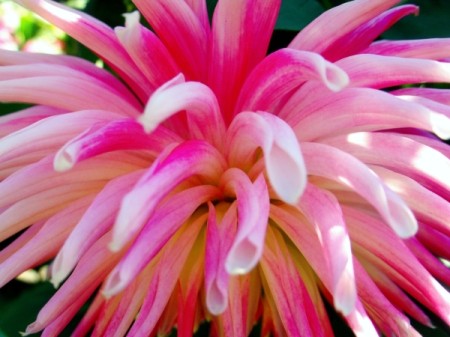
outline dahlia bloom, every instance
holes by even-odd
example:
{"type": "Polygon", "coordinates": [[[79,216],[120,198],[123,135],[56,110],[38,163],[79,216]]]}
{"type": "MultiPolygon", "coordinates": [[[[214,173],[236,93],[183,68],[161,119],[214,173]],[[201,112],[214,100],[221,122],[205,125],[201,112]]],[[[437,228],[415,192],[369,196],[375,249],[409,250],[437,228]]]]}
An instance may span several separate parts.
{"type": "Polygon", "coordinates": [[[0,101],[32,103],[31,107],[0,118],[0,240],[15,237],[0,253],[0,286],[7,283],[23,271],[50,261],[50,280],[59,289],[26,329],[26,334],[43,331],[42,336],[57,336],[86,302],[90,306],[72,336],[166,336],[176,327],[178,336],[191,336],[203,321],[210,321],[210,336],[248,336],[256,324],[260,324],[261,336],[334,336],[325,304],[331,304],[357,336],[421,336],[410,324],[410,318],[431,327],[430,311],[450,326],[450,296],[442,284],[450,285],[450,272],[441,261],[450,260],[450,148],[440,140],[450,138],[450,90],[421,87],[415,83],[450,83],[450,39],[373,42],[380,34],[405,15],[418,12],[413,5],[395,6],[399,0],[355,0],[326,12],[301,31],[288,47],[265,56],[281,0],[219,1],[210,24],[204,0],[133,0],[152,30],[141,25],[139,12],[125,14],[125,26],[111,29],[90,16],[48,0],[19,0],[15,1],[53,23],[94,51],[116,75],[76,57],[0,51],[0,101]]]}

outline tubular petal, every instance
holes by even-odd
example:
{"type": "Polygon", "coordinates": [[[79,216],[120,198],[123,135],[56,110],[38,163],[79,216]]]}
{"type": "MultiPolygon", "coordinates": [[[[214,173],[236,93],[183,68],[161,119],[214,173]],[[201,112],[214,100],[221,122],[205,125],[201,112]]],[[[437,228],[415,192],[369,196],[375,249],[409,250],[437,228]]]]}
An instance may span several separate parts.
{"type": "Polygon", "coordinates": [[[147,173],[143,175],[131,192],[128,193],[123,199],[116,222],[113,228],[113,239],[110,246],[113,251],[119,250],[134,234],[140,230],[153,212],[158,203],[175,187],[180,183],[193,176],[201,176],[206,183],[217,181],[225,166],[222,156],[217,150],[207,143],[202,141],[187,141],[176,147],[165,159],[160,162],[156,161],[147,173]]]}
{"type": "Polygon", "coordinates": [[[251,0],[249,1],[219,1],[214,12],[212,27],[212,39],[209,84],[217,96],[223,114],[227,125],[231,120],[234,109],[234,105],[245,79],[254,67],[264,58],[281,4],[281,0],[251,0]]]}
{"type": "Polygon", "coordinates": [[[207,307],[210,313],[214,315],[220,315],[227,309],[228,301],[228,285],[230,276],[225,267],[225,263],[226,257],[232,245],[236,230],[237,218],[237,211],[235,202],[226,209],[224,204],[215,207],[209,202],[209,211],[206,238],[205,273],[206,301],[207,307]]]}
{"type": "Polygon", "coordinates": [[[308,172],[313,175],[321,176],[338,182],[350,188],[363,197],[374,206],[392,228],[400,237],[405,238],[412,236],[417,232],[418,224],[413,214],[407,205],[394,193],[388,189],[376,175],[376,174],[361,162],[354,157],[342,151],[327,145],[315,143],[308,143],[304,142],[302,147],[308,172]]]}
{"type": "Polygon", "coordinates": [[[384,32],[406,15],[415,14],[417,15],[419,11],[418,7],[413,5],[404,5],[396,7],[384,12],[370,20],[362,24],[335,41],[325,50],[321,53],[325,58],[331,61],[335,61],[350,55],[359,53],[384,32]]]}
{"type": "Polygon", "coordinates": [[[119,40],[138,67],[149,81],[152,87],[152,91],[156,90],[161,85],[175,76],[180,71],[172,56],[164,45],[153,32],[143,26],[139,23],[140,17],[139,12],[136,11],[132,13],[124,14],[125,18],[125,27],[115,27],[115,33],[119,40]]]}
{"type": "Polygon", "coordinates": [[[193,138],[198,139],[204,139],[212,143],[217,147],[221,149],[225,132],[225,125],[214,93],[205,85],[199,82],[184,82],[184,76],[180,74],[163,85],[151,96],[145,108],[144,112],[138,119],[147,133],[151,133],[161,123],[173,115],[183,110],[187,110],[187,116],[189,123],[189,130],[193,138]]]}
{"type": "Polygon", "coordinates": [[[384,88],[407,84],[431,82],[450,82],[450,64],[446,62],[440,62],[432,60],[408,58],[363,54],[346,57],[335,64],[343,69],[348,75],[350,79],[350,86],[357,87],[361,87],[384,88]],[[377,76],[382,73],[384,76],[377,76]]]}
{"type": "Polygon", "coordinates": [[[102,236],[111,229],[114,220],[124,193],[128,192],[142,174],[143,170],[124,175],[110,181],[96,197],[91,204],[73,230],[56,256],[52,268],[52,283],[56,288],[61,282],[72,270],[82,255],[102,236]]]}
{"type": "Polygon", "coordinates": [[[233,168],[226,171],[222,176],[221,181],[225,194],[234,194],[237,200],[238,222],[237,234],[226,258],[225,265],[227,272],[233,275],[245,274],[255,267],[261,257],[264,246],[265,233],[268,221],[269,207],[269,195],[263,174],[259,176],[253,184],[249,179],[248,176],[238,169],[233,168]]]}
{"type": "Polygon", "coordinates": [[[149,23],[153,29],[175,59],[182,72],[186,74],[189,80],[197,80],[204,81],[206,76],[208,61],[208,56],[207,49],[209,45],[209,40],[208,31],[203,27],[204,19],[199,19],[187,2],[183,0],[155,0],[151,1],[139,0],[134,0],[134,3],[149,23]]]}
{"type": "Polygon", "coordinates": [[[391,56],[406,57],[439,60],[450,57],[450,38],[432,39],[414,40],[390,41],[383,40],[375,42],[362,52],[364,53],[391,56]]]}
{"type": "Polygon", "coordinates": [[[146,79],[138,69],[118,41],[112,29],[100,21],[80,11],[75,10],[52,1],[44,0],[16,0],[16,2],[32,11],[57,26],[70,35],[107,60],[118,73],[122,75],[142,100],[145,100],[151,90],[146,79]]]}
{"type": "Polygon", "coordinates": [[[317,234],[321,242],[322,248],[332,275],[333,285],[332,291],[335,308],[340,311],[345,315],[349,314],[354,310],[357,296],[355,280],[353,268],[351,246],[345,223],[339,203],[335,197],[330,193],[324,190],[315,187],[310,183],[298,204],[299,209],[303,212],[310,222],[315,226],[317,234]]]}
{"type": "MultiPolygon", "coordinates": [[[[444,139],[450,138],[450,118],[439,111],[434,111],[432,107],[428,108],[419,103],[398,98],[385,92],[368,88],[349,88],[341,92],[332,94],[298,113],[290,122],[300,140],[305,141],[315,141],[338,134],[346,134],[355,131],[377,131],[389,129],[408,128],[418,128],[436,133],[440,137],[444,139]]],[[[446,113],[450,113],[450,109],[447,109],[446,113]]]]}
{"type": "Polygon", "coordinates": [[[348,75],[338,67],[322,58],[319,54],[309,52],[293,50],[285,48],[275,52],[267,57],[255,67],[246,80],[241,90],[235,110],[235,114],[245,110],[252,111],[262,110],[267,111],[273,111],[276,106],[286,95],[306,81],[311,80],[321,80],[330,91],[338,91],[344,88],[348,83],[348,75]]]}
{"type": "Polygon", "coordinates": [[[172,143],[179,142],[182,140],[171,132],[162,127],[158,128],[152,135],[147,135],[140,124],[133,119],[120,119],[122,118],[106,123],[93,123],[91,127],[68,142],[55,154],[54,163],[54,169],[59,172],[63,172],[72,168],[76,163],[110,151],[126,150],[143,149],[156,156],[166,146],[172,143]]]}
{"type": "Polygon", "coordinates": [[[319,53],[323,52],[341,38],[372,19],[399,2],[399,0],[355,0],[333,8],[325,12],[302,30],[298,34],[290,44],[290,48],[313,51],[319,53]],[[333,22],[332,26],[329,22],[333,22]]]}
{"type": "Polygon", "coordinates": [[[218,189],[212,186],[198,186],[179,193],[173,196],[170,203],[165,203],[156,209],[145,225],[140,234],[126,255],[110,274],[105,284],[103,292],[107,297],[113,296],[123,290],[150,261],[155,257],[165,244],[174,234],[189,218],[201,204],[218,197],[219,193],[218,189]]]}
{"type": "Polygon", "coordinates": [[[252,165],[257,148],[261,147],[264,153],[264,161],[270,183],[281,200],[293,204],[297,202],[303,192],[307,182],[306,170],[299,144],[290,126],[282,120],[271,114],[263,112],[256,113],[250,112],[244,112],[237,115],[228,129],[226,142],[227,146],[228,160],[231,166],[237,166],[246,169],[252,165]]]}

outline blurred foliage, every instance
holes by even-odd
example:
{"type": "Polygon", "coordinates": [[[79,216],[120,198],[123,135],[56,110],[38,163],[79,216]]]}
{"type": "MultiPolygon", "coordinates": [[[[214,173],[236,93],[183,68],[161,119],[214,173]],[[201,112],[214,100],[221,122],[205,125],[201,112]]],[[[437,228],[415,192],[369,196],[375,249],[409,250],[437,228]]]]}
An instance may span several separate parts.
{"type": "MultiPolygon", "coordinates": [[[[39,309],[56,292],[49,283],[40,283],[32,285],[14,281],[0,290],[0,337],[12,337],[19,336],[18,331],[24,331],[27,325],[35,319],[39,309]]],[[[403,3],[414,3],[421,7],[420,15],[416,17],[412,16],[405,18],[384,34],[382,38],[395,39],[408,39],[432,37],[450,37],[450,0],[417,0],[413,1],[403,1],[403,3]]],[[[271,46],[271,51],[286,46],[292,39],[296,33],[324,11],[346,1],[338,0],[283,0],[282,6],[271,46]]],[[[61,32],[51,27],[31,14],[23,12],[20,21],[20,26],[15,33],[19,49],[31,39],[51,33],[64,42],[64,50],[69,54],[76,55],[93,61],[97,58],[92,52],[61,32]]],[[[64,3],[84,11],[113,27],[125,24],[122,13],[136,10],[131,0],[59,0],[58,2],[64,3]]],[[[438,329],[431,329],[415,324],[420,332],[426,337],[450,337],[450,330],[438,319],[429,313],[438,329]]],[[[351,336],[350,332],[341,319],[328,307],[337,336],[351,336]]],[[[12,112],[25,107],[25,105],[11,104],[0,104],[0,114],[12,112]]],[[[217,0],[207,0],[208,8],[211,15],[217,0]]],[[[201,336],[207,335],[208,327],[203,325],[196,335],[201,336]]],[[[62,336],[69,336],[74,323],[65,330],[62,336]]],[[[258,336],[258,327],[252,334],[258,336]]],[[[0,4],[7,0],[0,0],[0,4]]]]}

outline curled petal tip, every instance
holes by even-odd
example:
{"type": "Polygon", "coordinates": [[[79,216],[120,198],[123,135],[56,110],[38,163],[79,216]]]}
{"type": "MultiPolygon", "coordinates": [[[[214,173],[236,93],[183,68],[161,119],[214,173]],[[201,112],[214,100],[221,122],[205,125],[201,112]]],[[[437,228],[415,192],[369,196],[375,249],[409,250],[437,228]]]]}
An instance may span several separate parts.
{"type": "Polygon", "coordinates": [[[55,171],[60,172],[64,172],[70,170],[74,165],[74,161],[71,155],[68,153],[63,149],[62,149],[55,155],[53,164],[55,171]]]}
{"type": "Polygon", "coordinates": [[[334,64],[328,63],[325,67],[324,72],[322,75],[324,82],[329,89],[334,92],[337,92],[345,88],[350,82],[349,77],[346,72],[334,64]]]}
{"type": "Polygon", "coordinates": [[[206,301],[207,307],[209,312],[214,315],[217,316],[223,313],[226,309],[228,304],[227,302],[227,298],[224,293],[220,290],[217,284],[213,283],[211,287],[208,291],[206,301]]]}
{"type": "Polygon", "coordinates": [[[123,276],[120,270],[116,269],[111,272],[105,283],[104,289],[102,291],[103,296],[107,299],[108,299],[122,291],[128,284],[129,282],[123,278],[123,276]]]}

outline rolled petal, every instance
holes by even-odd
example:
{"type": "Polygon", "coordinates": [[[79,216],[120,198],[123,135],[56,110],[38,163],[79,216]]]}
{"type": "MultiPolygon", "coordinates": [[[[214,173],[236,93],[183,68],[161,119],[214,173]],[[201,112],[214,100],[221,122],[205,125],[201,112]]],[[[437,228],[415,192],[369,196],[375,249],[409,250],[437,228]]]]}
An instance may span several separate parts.
{"type": "Polygon", "coordinates": [[[110,240],[110,235],[105,235],[93,245],[83,257],[79,264],[72,274],[51,299],[46,304],[40,311],[35,322],[29,325],[25,332],[29,334],[38,332],[55,320],[68,309],[73,309],[72,304],[77,305],[79,309],[88,299],[91,295],[98,287],[112,268],[117,262],[122,254],[119,253],[113,254],[108,248],[108,243],[110,240]],[[72,291],[75,289],[79,291],[72,291]]]}
{"type": "Polygon", "coordinates": [[[331,144],[336,147],[353,155],[368,164],[374,164],[389,168],[405,175],[411,177],[436,193],[445,197],[449,197],[450,183],[450,177],[448,173],[450,170],[450,159],[438,151],[417,141],[404,136],[392,133],[365,133],[361,132],[343,137],[340,136],[323,142],[331,144]]]}
{"type": "Polygon", "coordinates": [[[363,53],[403,57],[430,59],[439,60],[450,57],[450,38],[443,38],[435,39],[429,38],[431,39],[415,40],[389,41],[385,40],[375,42],[363,51],[363,53]]]}
{"type": "Polygon", "coordinates": [[[207,307],[210,313],[214,315],[220,315],[227,309],[228,303],[228,289],[230,276],[225,267],[225,260],[233,242],[236,230],[237,220],[236,204],[234,203],[226,209],[224,204],[215,207],[209,202],[209,209],[208,224],[206,238],[205,273],[206,301],[207,307]]]}
{"type": "Polygon", "coordinates": [[[226,1],[218,1],[213,17],[212,30],[212,55],[209,80],[211,87],[216,94],[226,122],[230,123],[234,108],[234,104],[239,94],[244,81],[253,68],[263,59],[266,53],[281,3],[279,0],[226,1]]]}
{"type": "Polygon", "coordinates": [[[321,176],[338,182],[353,190],[367,200],[382,216],[385,220],[400,237],[405,238],[412,236],[417,232],[418,227],[417,222],[412,212],[404,201],[393,192],[386,187],[373,171],[354,157],[342,151],[327,145],[306,142],[302,144],[302,150],[305,157],[305,162],[309,174],[321,176]]]}
{"type": "MultiPolygon", "coordinates": [[[[355,131],[376,131],[401,128],[417,128],[433,132],[441,138],[446,139],[450,138],[450,116],[440,113],[419,103],[398,98],[382,91],[366,88],[350,88],[329,96],[303,110],[289,122],[293,125],[298,138],[302,141],[313,141],[339,134],[346,134],[355,131]]],[[[441,111],[448,113],[450,109],[445,112],[442,106],[441,111]]]]}
{"type": "Polygon", "coordinates": [[[171,132],[162,127],[157,129],[152,135],[145,134],[143,127],[133,119],[119,119],[106,123],[94,123],[91,127],[68,142],[56,153],[54,160],[54,167],[56,171],[61,172],[67,171],[79,162],[107,152],[122,150],[132,150],[141,149],[146,150],[154,155],[158,154],[167,145],[181,141],[181,139],[171,132]]]}
{"type": "Polygon", "coordinates": [[[119,97],[110,91],[89,80],[74,78],[69,78],[58,76],[39,76],[23,79],[15,79],[0,81],[0,99],[4,102],[17,102],[47,105],[71,111],[84,110],[105,110],[127,116],[135,116],[140,113],[134,106],[119,97]]]}
{"type": "Polygon", "coordinates": [[[157,0],[153,1],[139,0],[134,0],[134,3],[172,55],[183,73],[191,80],[195,80],[204,81],[206,77],[208,61],[209,33],[204,26],[204,18],[199,19],[196,14],[186,1],[182,0],[157,0]]]}
{"type": "Polygon", "coordinates": [[[187,141],[177,147],[164,159],[160,162],[155,162],[148,172],[143,175],[131,192],[124,197],[116,222],[113,229],[113,240],[111,243],[111,249],[115,251],[119,249],[137,232],[141,229],[160,201],[175,187],[184,180],[194,176],[201,176],[206,183],[213,183],[218,180],[225,167],[224,161],[220,153],[210,145],[202,141],[187,141]]]}
{"type": "Polygon", "coordinates": [[[401,85],[408,84],[432,82],[450,82],[450,64],[445,62],[440,62],[431,60],[386,56],[364,54],[346,57],[335,64],[345,71],[350,78],[350,82],[349,86],[358,87],[385,88],[401,85]],[[383,73],[383,77],[378,75],[383,73]]]}
{"type": "Polygon", "coordinates": [[[289,49],[281,49],[268,56],[259,64],[255,68],[246,80],[241,91],[235,110],[235,114],[244,111],[255,111],[259,110],[268,111],[273,111],[279,103],[286,95],[306,81],[311,80],[317,80],[323,82],[326,87],[332,91],[338,91],[344,88],[348,83],[348,77],[345,72],[335,65],[327,61],[318,54],[308,52],[289,49]]]}
{"type": "Polygon", "coordinates": [[[128,252],[119,264],[111,273],[106,281],[103,293],[108,297],[116,294],[123,290],[137,275],[158,253],[161,249],[180,227],[184,224],[200,205],[219,196],[219,190],[211,186],[198,186],[184,191],[177,194],[172,197],[170,203],[166,203],[157,208],[146,224],[128,252]]]}
{"type": "Polygon", "coordinates": [[[345,315],[350,314],[355,308],[357,296],[355,278],[353,268],[351,246],[345,223],[340,206],[336,198],[330,193],[315,187],[311,184],[309,184],[298,205],[300,209],[315,227],[318,237],[321,238],[321,243],[327,262],[332,274],[333,289],[332,291],[335,308],[340,311],[345,315]]]}
{"type": "Polygon", "coordinates": [[[282,200],[289,203],[294,204],[298,201],[306,185],[307,180],[305,167],[299,144],[290,126],[282,120],[271,114],[262,112],[257,113],[249,112],[243,112],[236,116],[229,128],[227,132],[227,143],[228,160],[231,166],[239,166],[245,169],[251,166],[253,163],[255,152],[258,147],[262,148],[264,155],[264,159],[265,165],[270,182],[275,191],[282,200]]]}
{"type": "Polygon", "coordinates": [[[138,337],[144,337],[149,335],[153,330],[165,307],[176,284],[178,278],[190,251],[194,244],[204,245],[203,240],[199,234],[201,227],[206,221],[206,214],[198,217],[183,228],[181,233],[171,240],[170,244],[165,249],[163,255],[155,273],[149,285],[146,297],[144,301],[139,314],[129,332],[129,334],[138,337]]]}
{"type": "Polygon", "coordinates": [[[133,93],[116,77],[108,71],[105,70],[96,66],[90,62],[81,58],[67,55],[55,55],[39,53],[19,52],[0,49],[0,65],[33,65],[38,64],[59,65],[82,73],[101,82],[108,87],[112,87],[117,92],[126,97],[126,99],[134,104],[139,105],[139,102],[133,93]]]}
{"type": "Polygon", "coordinates": [[[28,269],[48,261],[56,254],[71,231],[93,199],[93,195],[89,195],[74,202],[44,222],[38,230],[22,247],[2,261],[0,265],[2,272],[0,275],[0,286],[2,286],[14,278],[22,272],[28,269]],[[51,236],[51,240],[48,239],[51,236]]]}
{"type": "Polygon", "coordinates": [[[143,174],[142,170],[111,180],[100,193],[99,193],[86,211],[83,216],[69,236],[55,258],[52,267],[52,283],[56,288],[61,282],[72,270],[80,258],[98,239],[111,229],[121,202],[123,195],[129,191],[137,180],[143,174]]]}
{"type": "Polygon", "coordinates": [[[238,227],[236,236],[226,258],[225,265],[227,272],[234,275],[245,274],[255,267],[261,257],[264,245],[265,233],[268,221],[269,207],[269,197],[265,180],[263,175],[259,176],[253,184],[249,179],[248,176],[238,169],[232,168],[225,172],[221,179],[221,183],[224,189],[226,195],[230,194],[235,196],[237,200],[238,222],[238,227]]]}
{"type": "MultiPolygon", "coordinates": [[[[88,110],[75,113],[60,114],[43,118],[39,118],[37,122],[8,135],[0,140],[0,157],[3,162],[9,158],[20,157],[30,153],[44,150],[50,150],[60,146],[72,136],[74,136],[83,131],[94,123],[105,122],[112,120],[120,116],[116,114],[105,111],[97,110],[88,110]]],[[[41,109],[36,110],[31,110],[37,112],[41,109]]]]}
{"type": "Polygon", "coordinates": [[[151,89],[147,80],[137,68],[129,56],[118,41],[112,29],[100,21],[82,12],[52,1],[44,0],[17,0],[16,2],[44,18],[85,45],[103,58],[112,65],[115,71],[122,75],[142,100],[146,98],[151,89]]]}
{"type": "Polygon", "coordinates": [[[414,14],[418,15],[419,7],[412,5],[406,5],[402,6],[399,6],[384,12],[356,28],[332,43],[322,54],[325,58],[331,61],[335,61],[347,56],[359,53],[383,33],[398,21],[407,15],[414,14]]]}
{"type": "Polygon", "coordinates": [[[323,52],[331,46],[337,41],[362,25],[374,18],[399,2],[399,0],[355,0],[333,8],[325,12],[302,30],[299,33],[289,45],[290,48],[312,51],[319,53],[323,52]],[[333,22],[332,26],[329,22],[333,22]]]}
{"type": "Polygon", "coordinates": [[[139,117],[139,121],[143,126],[146,132],[149,133],[156,129],[158,125],[173,115],[186,109],[190,133],[193,138],[204,139],[213,143],[216,147],[221,148],[223,144],[223,140],[225,132],[225,125],[216,97],[209,87],[199,82],[184,82],[184,76],[180,74],[159,88],[151,97],[147,104],[143,114],[139,117]],[[204,123],[207,119],[207,124],[204,123]]]}
{"type": "Polygon", "coordinates": [[[136,11],[132,13],[124,14],[125,18],[125,27],[116,27],[115,32],[120,42],[150,83],[154,91],[164,83],[174,77],[180,71],[172,56],[164,45],[153,32],[143,26],[139,23],[140,17],[139,12],[136,11]]]}

